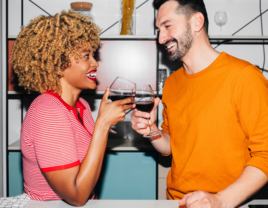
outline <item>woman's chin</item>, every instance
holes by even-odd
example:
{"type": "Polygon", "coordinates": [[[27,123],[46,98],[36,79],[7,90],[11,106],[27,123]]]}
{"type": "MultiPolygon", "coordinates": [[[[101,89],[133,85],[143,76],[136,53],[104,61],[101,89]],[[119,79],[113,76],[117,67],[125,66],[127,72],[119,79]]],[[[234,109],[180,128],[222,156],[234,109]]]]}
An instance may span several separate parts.
{"type": "Polygon", "coordinates": [[[96,90],[97,86],[96,82],[95,84],[90,84],[92,85],[88,86],[87,90],[96,90]]]}

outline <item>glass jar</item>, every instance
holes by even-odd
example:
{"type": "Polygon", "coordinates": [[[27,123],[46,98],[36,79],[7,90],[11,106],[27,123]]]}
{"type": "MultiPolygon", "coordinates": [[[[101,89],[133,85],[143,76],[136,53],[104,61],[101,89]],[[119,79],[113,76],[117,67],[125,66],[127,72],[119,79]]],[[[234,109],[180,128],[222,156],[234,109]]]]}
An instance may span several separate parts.
{"type": "Polygon", "coordinates": [[[121,6],[120,25],[120,35],[135,35],[136,33],[136,13],[135,4],[135,0],[120,0],[121,2],[121,6]]]}
{"type": "Polygon", "coordinates": [[[89,16],[93,21],[93,17],[90,11],[91,11],[91,9],[93,6],[93,4],[88,2],[74,2],[72,3],[71,4],[71,9],[75,12],[82,14],[86,16],[89,16]]]}

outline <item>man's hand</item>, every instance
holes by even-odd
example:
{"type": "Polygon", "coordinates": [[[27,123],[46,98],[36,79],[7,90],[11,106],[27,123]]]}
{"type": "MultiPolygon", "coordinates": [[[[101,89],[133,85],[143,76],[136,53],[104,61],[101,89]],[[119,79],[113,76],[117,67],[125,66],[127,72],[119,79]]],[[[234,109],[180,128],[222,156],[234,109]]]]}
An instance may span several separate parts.
{"type": "Polygon", "coordinates": [[[180,207],[195,208],[226,208],[228,207],[218,195],[214,195],[204,191],[195,191],[195,192],[188,194],[184,195],[184,197],[180,200],[179,205],[180,207]]]}
{"type": "Polygon", "coordinates": [[[158,129],[155,123],[156,117],[156,113],[155,111],[160,101],[160,99],[159,98],[155,98],[154,102],[154,106],[150,113],[139,111],[136,109],[132,111],[131,118],[132,128],[138,133],[142,135],[148,135],[150,132],[151,128],[153,128],[157,131],[158,129]],[[150,119],[152,125],[150,129],[149,125],[150,126],[148,118],[149,119],[150,119]]]}

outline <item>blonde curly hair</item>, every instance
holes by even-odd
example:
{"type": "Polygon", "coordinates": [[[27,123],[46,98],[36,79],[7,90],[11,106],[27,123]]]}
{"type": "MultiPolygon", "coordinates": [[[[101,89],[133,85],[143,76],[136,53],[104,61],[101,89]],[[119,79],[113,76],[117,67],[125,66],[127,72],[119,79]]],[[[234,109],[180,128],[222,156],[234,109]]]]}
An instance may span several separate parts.
{"type": "Polygon", "coordinates": [[[73,56],[77,62],[79,61],[80,51],[89,48],[88,43],[90,43],[94,51],[96,51],[100,44],[100,39],[99,34],[101,30],[97,25],[92,22],[90,18],[70,10],[68,12],[64,11],[52,17],[48,17],[43,15],[31,20],[29,25],[27,27],[23,27],[12,48],[10,59],[11,64],[15,72],[18,76],[19,82],[19,86],[23,86],[29,92],[32,90],[42,93],[51,90],[60,94],[61,96],[61,86],[59,81],[63,74],[64,69],[65,69],[71,65],[69,55],[73,56]]]}

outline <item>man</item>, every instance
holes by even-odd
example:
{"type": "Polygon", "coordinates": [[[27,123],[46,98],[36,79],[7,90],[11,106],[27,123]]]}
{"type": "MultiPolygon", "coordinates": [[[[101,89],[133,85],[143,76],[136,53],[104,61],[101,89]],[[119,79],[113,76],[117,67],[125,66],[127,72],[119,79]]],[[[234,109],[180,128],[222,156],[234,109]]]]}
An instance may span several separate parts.
{"type": "MultiPolygon", "coordinates": [[[[158,40],[167,50],[170,60],[175,61],[181,60],[184,66],[167,78],[162,96],[164,121],[162,125],[161,135],[150,137],[150,141],[157,151],[164,155],[172,155],[172,164],[167,179],[167,195],[169,199],[181,199],[180,204],[191,208],[200,207],[236,207],[252,195],[268,182],[268,84],[259,69],[249,63],[226,54],[215,51],[210,44],[208,37],[208,20],[205,6],[202,0],[155,0],[154,5],[157,10],[156,26],[159,34],[158,40]]],[[[150,114],[135,110],[132,114],[132,128],[142,135],[147,135],[150,130],[147,118],[151,119],[151,128],[155,131],[159,130],[155,123],[156,117],[155,110],[160,100],[156,97],[154,108],[150,114]]]]}

